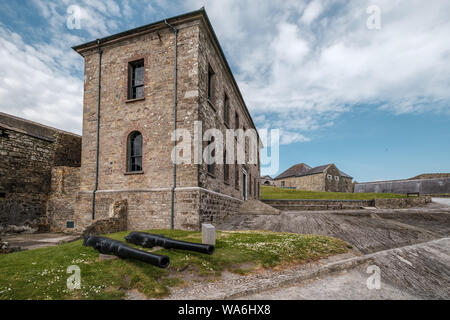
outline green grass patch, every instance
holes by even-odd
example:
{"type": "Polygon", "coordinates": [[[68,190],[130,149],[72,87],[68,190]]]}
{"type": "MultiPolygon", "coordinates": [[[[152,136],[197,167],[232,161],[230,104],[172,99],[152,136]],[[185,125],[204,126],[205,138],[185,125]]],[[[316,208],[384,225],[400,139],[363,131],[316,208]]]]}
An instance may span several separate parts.
{"type": "Polygon", "coordinates": [[[366,200],[381,199],[402,198],[407,197],[404,195],[385,193],[345,193],[323,192],[307,191],[288,189],[275,187],[261,186],[261,200],[302,200],[300,199],[308,200],[366,200]]]}
{"type": "MultiPolygon", "coordinates": [[[[271,268],[285,264],[300,263],[317,260],[328,256],[348,252],[349,246],[341,240],[322,236],[281,233],[247,231],[245,232],[218,232],[216,250],[212,256],[186,251],[161,249],[156,253],[170,256],[171,264],[167,269],[160,269],[148,264],[133,260],[115,260],[99,261],[99,253],[92,248],[84,247],[81,240],[53,247],[21,252],[0,256],[0,299],[60,300],[65,299],[123,299],[126,290],[137,290],[149,297],[157,298],[169,295],[171,287],[185,284],[183,275],[190,274],[200,281],[204,277],[219,277],[222,271],[227,270],[240,274],[247,273],[259,267],[271,268]],[[81,268],[81,289],[72,291],[67,289],[67,280],[70,275],[66,269],[73,264],[81,268]]],[[[201,243],[201,232],[161,230],[153,230],[148,232],[161,234],[175,239],[201,243]]],[[[123,241],[128,231],[107,236],[111,238],[123,241]]]]}

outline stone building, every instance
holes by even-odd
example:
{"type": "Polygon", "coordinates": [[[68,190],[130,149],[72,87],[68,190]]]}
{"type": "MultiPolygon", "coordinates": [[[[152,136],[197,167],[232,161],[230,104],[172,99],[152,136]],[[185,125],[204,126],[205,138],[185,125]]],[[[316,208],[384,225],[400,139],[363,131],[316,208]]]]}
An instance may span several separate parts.
{"type": "Polygon", "coordinates": [[[19,231],[42,231],[48,229],[48,223],[46,215],[47,202],[51,192],[51,178],[52,168],[62,166],[75,168],[80,166],[81,154],[81,137],[77,135],[6,114],[0,112],[0,232],[19,231]]]}
{"type": "Polygon", "coordinates": [[[442,195],[450,193],[450,174],[442,173],[438,174],[423,174],[414,178],[402,180],[381,181],[358,183],[355,186],[355,193],[384,193],[407,194],[432,195],[442,195]]]}
{"type": "MultiPolygon", "coordinates": [[[[212,128],[220,129],[224,136],[227,129],[256,129],[223,52],[205,11],[199,10],[74,47],[85,60],[85,84],[84,89],[82,158],[80,170],[69,170],[55,169],[53,196],[48,212],[56,229],[65,232],[68,228],[83,229],[94,221],[108,217],[115,203],[126,200],[128,207],[128,229],[168,228],[172,226],[179,229],[199,229],[201,222],[214,222],[229,214],[236,213],[245,199],[259,199],[259,139],[257,150],[258,158],[255,164],[179,164],[175,168],[171,157],[174,146],[171,137],[176,124],[178,130],[186,129],[193,137],[197,135],[195,122],[201,122],[203,133],[212,128]],[[70,191],[65,200],[61,195],[65,187],[70,191]],[[75,188],[79,180],[79,192],[74,195],[75,188]]],[[[245,150],[247,155],[250,148],[247,144],[245,150]]],[[[193,145],[192,154],[196,151],[193,145]]]]}
{"type": "Polygon", "coordinates": [[[347,174],[341,171],[333,164],[324,165],[313,168],[303,163],[301,163],[293,166],[275,178],[275,186],[283,188],[289,188],[301,190],[325,192],[353,192],[353,186],[352,182],[353,178],[347,174]]]}

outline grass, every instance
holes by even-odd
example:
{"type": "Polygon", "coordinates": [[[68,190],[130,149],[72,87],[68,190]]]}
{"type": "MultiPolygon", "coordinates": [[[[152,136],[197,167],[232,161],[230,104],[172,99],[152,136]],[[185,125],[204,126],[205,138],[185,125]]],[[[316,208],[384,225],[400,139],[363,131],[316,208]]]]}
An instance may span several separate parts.
{"type": "MultiPolygon", "coordinates": [[[[195,275],[193,282],[219,277],[222,271],[227,270],[240,274],[248,273],[257,268],[268,268],[295,263],[303,263],[320,259],[328,256],[347,252],[350,246],[340,240],[322,236],[250,231],[243,232],[218,232],[216,250],[212,256],[185,251],[161,249],[156,253],[170,256],[171,264],[167,269],[162,269],[134,260],[113,260],[99,261],[99,253],[93,249],[82,246],[82,240],[53,247],[21,252],[0,256],[0,300],[13,299],[51,300],[74,299],[123,299],[127,290],[137,290],[149,297],[158,298],[168,295],[171,287],[186,285],[184,275],[195,275]],[[72,291],[67,289],[66,283],[71,274],[67,274],[67,268],[72,265],[78,265],[81,270],[81,289],[72,291]]],[[[161,234],[176,239],[194,242],[201,242],[201,234],[197,232],[162,230],[153,230],[148,232],[161,234]]],[[[111,238],[123,241],[128,231],[107,236],[111,238]]]]}
{"type": "Polygon", "coordinates": [[[307,191],[288,189],[273,187],[261,186],[261,200],[293,200],[298,199],[321,200],[365,200],[382,199],[399,198],[403,198],[406,196],[404,195],[385,193],[343,193],[323,192],[307,191]]]}

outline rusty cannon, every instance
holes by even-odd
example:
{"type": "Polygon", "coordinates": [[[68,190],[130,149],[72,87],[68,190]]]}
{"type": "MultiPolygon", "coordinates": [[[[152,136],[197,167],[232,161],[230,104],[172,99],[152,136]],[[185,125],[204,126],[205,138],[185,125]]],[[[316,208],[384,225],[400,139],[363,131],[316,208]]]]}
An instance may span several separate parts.
{"type": "Polygon", "coordinates": [[[126,241],[133,244],[141,246],[145,248],[152,248],[157,246],[162,247],[166,249],[172,249],[185,250],[197,252],[212,255],[214,252],[215,248],[213,245],[193,243],[189,242],[175,240],[161,235],[152,234],[141,232],[131,232],[126,238],[125,236],[126,241]]]}
{"type": "Polygon", "coordinates": [[[145,262],[151,264],[160,268],[165,268],[169,265],[170,261],[169,257],[161,255],[150,253],[130,247],[122,242],[119,241],[97,236],[89,236],[84,238],[83,246],[92,247],[102,254],[113,255],[123,259],[134,259],[145,262]]]}

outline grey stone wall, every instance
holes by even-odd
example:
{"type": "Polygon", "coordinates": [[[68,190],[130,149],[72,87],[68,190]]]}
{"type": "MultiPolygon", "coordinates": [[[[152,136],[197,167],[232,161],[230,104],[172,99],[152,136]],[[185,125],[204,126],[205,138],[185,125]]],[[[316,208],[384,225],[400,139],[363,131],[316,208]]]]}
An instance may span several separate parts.
{"type": "Polygon", "coordinates": [[[433,194],[443,194],[450,193],[450,178],[443,178],[441,179],[429,179],[407,180],[388,181],[365,183],[359,183],[355,185],[355,193],[395,193],[400,194],[415,193],[419,193],[424,195],[433,194]]]}
{"type": "Polygon", "coordinates": [[[47,203],[47,217],[49,225],[51,231],[56,232],[71,232],[70,228],[66,227],[68,222],[75,222],[75,208],[76,200],[80,185],[80,168],[64,167],[56,167],[52,169],[51,190],[47,203]]]}
{"type": "Polygon", "coordinates": [[[48,229],[46,217],[46,204],[50,190],[52,168],[56,165],[80,166],[81,140],[79,136],[44,126],[22,119],[0,113],[0,227],[3,231],[14,230],[43,231],[48,229]]]}

